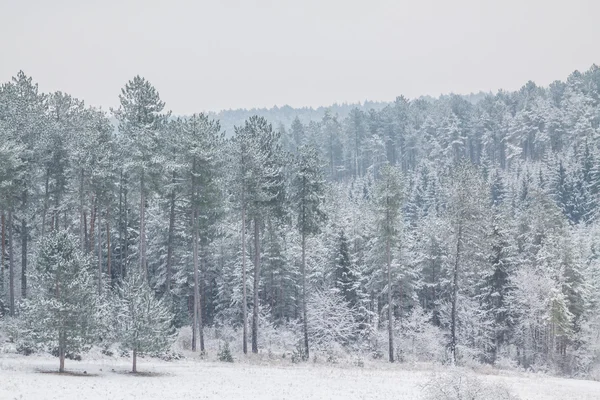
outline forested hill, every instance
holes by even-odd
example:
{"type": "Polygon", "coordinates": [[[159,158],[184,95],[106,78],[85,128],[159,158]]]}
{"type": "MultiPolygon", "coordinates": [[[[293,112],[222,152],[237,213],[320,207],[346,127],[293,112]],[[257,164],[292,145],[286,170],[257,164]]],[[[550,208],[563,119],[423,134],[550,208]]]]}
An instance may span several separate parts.
{"type": "MultiPolygon", "coordinates": [[[[364,112],[379,111],[394,102],[376,101],[367,101],[366,102],[334,104],[326,107],[322,106],[317,108],[307,107],[295,108],[287,105],[279,107],[275,106],[271,108],[249,109],[232,109],[209,113],[210,116],[220,121],[221,126],[227,135],[232,135],[234,131],[234,127],[243,125],[245,120],[251,116],[256,115],[266,118],[274,127],[280,130],[290,126],[296,117],[304,124],[308,124],[312,121],[317,122],[322,120],[326,113],[342,118],[346,118],[352,110],[356,109],[364,112]]],[[[480,92],[467,95],[461,95],[464,99],[474,104],[483,99],[487,93],[480,92]]],[[[423,96],[418,99],[432,102],[437,100],[429,96],[423,96]]]]}
{"type": "Polygon", "coordinates": [[[352,109],[358,109],[366,112],[372,109],[379,110],[385,107],[390,102],[378,102],[366,101],[360,103],[334,104],[327,107],[319,107],[315,108],[309,107],[295,108],[287,105],[279,107],[275,106],[271,108],[249,109],[235,109],[225,110],[215,113],[208,113],[211,117],[219,120],[224,131],[229,135],[233,134],[235,126],[242,126],[245,120],[254,115],[257,115],[265,118],[275,127],[286,127],[290,126],[295,118],[306,124],[312,121],[320,121],[327,112],[342,117],[346,117],[352,109]]]}
{"type": "MultiPolygon", "coordinates": [[[[114,299],[121,299],[120,312],[155,296],[163,299],[154,306],[162,327],[192,325],[194,348],[202,349],[205,326],[226,327],[232,346],[255,353],[276,341],[295,343],[296,359],[306,360],[314,350],[330,354],[341,351],[396,361],[482,362],[590,376],[600,362],[600,70],[596,65],[543,88],[529,81],[519,91],[465,97],[456,95],[410,100],[400,96],[393,102],[298,110],[287,107],[268,110],[234,111],[177,118],[168,113],[168,102],[150,82],[137,75],[117,95],[121,105],[109,115],[61,92],[41,93],[33,79],[20,72],[0,88],[0,189],[1,233],[0,315],[10,315],[25,325],[13,339],[24,348],[36,339],[48,347],[90,344],[107,333],[106,317],[114,299]],[[92,298],[85,309],[99,312],[75,313],[81,320],[55,322],[43,305],[92,298]],[[55,288],[72,272],[82,273],[69,281],[74,290],[57,298],[55,288]],[[78,332],[78,326],[104,326],[104,334],[93,331],[78,332]],[[96,319],[94,325],[85,319],[92,314],[96,319]],[[118,135],[109,118],[117,120],[118,135]]],[[[136,345],[134,337],[149,338],[148,353],[165,344],[151,328],[113,339],[136,345]]]]}

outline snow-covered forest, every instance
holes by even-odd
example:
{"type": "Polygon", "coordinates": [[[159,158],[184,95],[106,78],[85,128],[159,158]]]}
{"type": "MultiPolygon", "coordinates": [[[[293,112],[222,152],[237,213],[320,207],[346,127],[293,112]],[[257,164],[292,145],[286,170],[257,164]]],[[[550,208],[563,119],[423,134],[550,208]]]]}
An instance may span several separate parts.
{"type": "Polygon", "coordinates": [[[222,344],[240,353],[266,352],[273,341],[290,343],[295,361],[305,361],[320,353],[332,360],[341,354],[393,362],[423,361],[463,365],[492,364],[583,377],[598,373],[600,354],[600,67],[595,66],[543,88],[530,81],[519,90],[467,97],[455,95],[380,103],[349,109],[293,110],[263,110],[260,116],[230,112],[224,130],[214,114],[201,113],[180,118],[168,112],[168,102],[150,82],[138,76],[125,84],[119,96],[119,108],[98,110],[63,92],[41,93],[34,79],[21,71],[0,88],[0,200],[1,220],[0,329],[19,353],[46,351],[56,354],[64,371],[64,360],[95,346],[107,349],[114,344],[135,355],[166,352],[180,330],[192,330],[191,349],[205,352],[205,331],[224,328],[234,333],[222,344]]]}

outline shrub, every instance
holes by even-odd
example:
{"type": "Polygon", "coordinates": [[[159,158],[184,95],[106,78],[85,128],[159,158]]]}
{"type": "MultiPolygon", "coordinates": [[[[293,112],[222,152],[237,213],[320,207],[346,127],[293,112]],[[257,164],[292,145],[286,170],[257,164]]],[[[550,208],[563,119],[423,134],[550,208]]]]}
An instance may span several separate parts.
{"type": "Polygon", "coordinates": [[[304,362],[308,360],[308,354],[306,353],[304,345],[303,340],[302,340],[297,341],[297,342],[295,350],[292,352],[292,356],[291,357],[292,363],[295,363],[304,362]]]}
{"type": "Polygon", "coordinates": [[[511,393],[504,385],[488,383],[482,381],[471,373],[458,369],[452,368],[449,373],[439,374],[434,374],[428,382],[424,386],[424,400],[462,400],[466,399],[471,400],[518,400],[519,398],[511,393]]]}
{"type": "Polygon", "coordinates": [[[223,346],[219,346],[218,359],[223,362],[228,362],[233,363],[234,361],[233,357],[230,350],[229,343],[225,342],[223,346]]]}

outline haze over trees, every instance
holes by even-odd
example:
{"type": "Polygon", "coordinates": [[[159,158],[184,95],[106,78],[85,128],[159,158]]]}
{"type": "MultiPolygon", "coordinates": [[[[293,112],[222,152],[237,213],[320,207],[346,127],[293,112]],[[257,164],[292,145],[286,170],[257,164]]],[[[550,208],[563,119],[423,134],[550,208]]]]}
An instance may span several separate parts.
{"type": "Polygon", "coordinates": [[[122,324],[111,328],[123,348],[136,354],[160,352],[169,346],[174,327],[192,326],[192,349],[204,351],[203,329],[212,325],[236,328],[244,354],[249,340],[254,354],[264,349],[264,326],[293,332],[303,352],[330,352],[335,348],[392,361],[422,360],[456,363],[507,363],[570,374],[587,374],[600,362],[600,211],[600,67],[595,66],[543,88],[529,81],[519,91],[464,97],[456,95],[410,100],[400,96],[394,102],[315,110],[284,108],[269,110],[228,112],[224,125],[207,113],[173,117],[156,87],[138,75],[123,86],[119,108],[108,113],[88,106],[65,93],[41,93],[32,78],[21,72],[0,87],[0,201],[1,223],[0,315],[25,326],[24,337],[49,350],[57,348],[62,372],[65,354],[98,343],[111,315],[119,314],[122,324]]]}

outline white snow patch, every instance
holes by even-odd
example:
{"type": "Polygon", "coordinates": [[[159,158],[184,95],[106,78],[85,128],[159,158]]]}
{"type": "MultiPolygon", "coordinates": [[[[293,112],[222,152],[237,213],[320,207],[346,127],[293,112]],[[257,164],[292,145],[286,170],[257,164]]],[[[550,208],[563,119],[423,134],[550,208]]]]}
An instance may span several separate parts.
{"type": "MultiPolygon", "coordinates": [[[[58,359],[47,356],[22,356],[3,354],[0,358],[0,399],[52,400],[137,399],[277,399],[297,400],[326,399],[421,399],[422,387],[431,377],[432,370],[408,370],[406,365],[400,364],[378,368],[346,368],[324,364],[307,363],[296,365],[257,365],[250,362],[237,362],[232,364],[194,360],[167,362],[149,358],[138,359],[138,369],[143,372],[151,372],[154,376],[134,376],[128,373],[131,367],[127,359],[102,359],[78,361],[66,360],[66,370],[81,373],[85,370],[89,376],[74,376],[43,373],[39,371],[57,371],[58,359]]],[[[477,375],[484,381],[503,383],[524,400],[600,400],[600,382],[564,379],[534,375],[512,374],[503,376],[493,375],[477,375]]]]}

